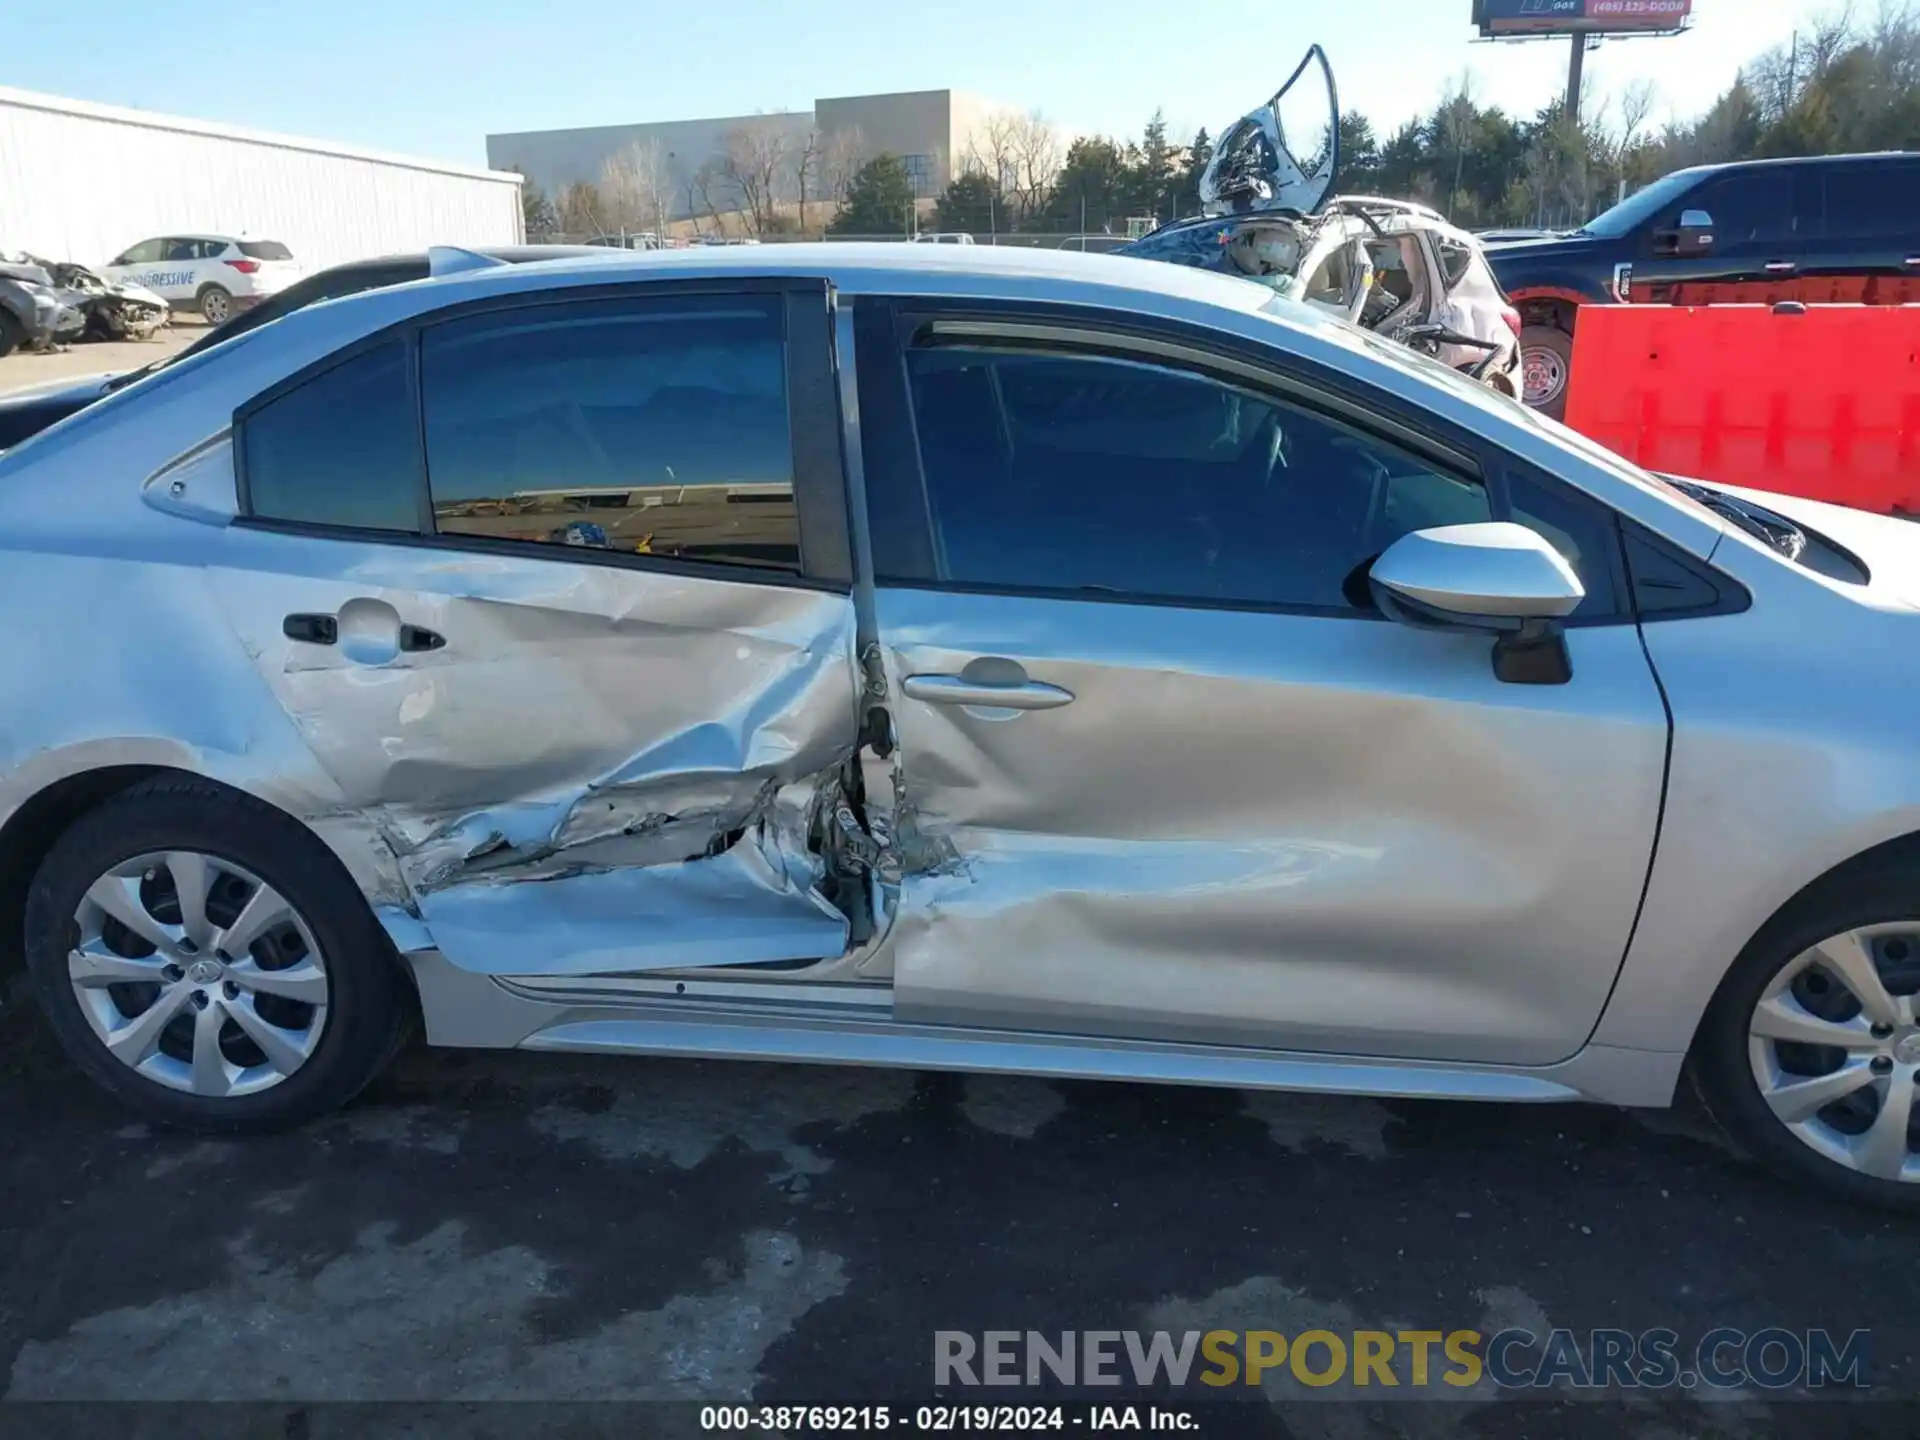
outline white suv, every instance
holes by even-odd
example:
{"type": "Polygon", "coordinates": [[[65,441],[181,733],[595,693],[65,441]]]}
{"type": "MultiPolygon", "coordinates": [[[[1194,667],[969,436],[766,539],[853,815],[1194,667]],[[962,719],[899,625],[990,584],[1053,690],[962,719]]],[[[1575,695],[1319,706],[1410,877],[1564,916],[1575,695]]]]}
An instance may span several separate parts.
{"type": "Polygon", "coordinates": [[[136,282],[160,294],[175,310],[195,310],[214,325],[276,293],[305,274],[287,246],[282,242],[212,235],[179,235],[147,239],[129,248],[102,269],[111,280],[136,282]]]}

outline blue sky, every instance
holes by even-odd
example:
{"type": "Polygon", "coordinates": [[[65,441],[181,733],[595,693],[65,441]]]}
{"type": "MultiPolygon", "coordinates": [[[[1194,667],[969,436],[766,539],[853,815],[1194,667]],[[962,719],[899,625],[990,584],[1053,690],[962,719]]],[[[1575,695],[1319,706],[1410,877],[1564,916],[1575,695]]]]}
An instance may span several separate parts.
{"type": "MultiPolygon", "coordinates": [[[[258,0],[239,6],[200,0],[24,0],[10,7],[0,48],[0,84],[479,164],[490,132],[809,108],[815,96],[948,87],[973,90],[1026,109],[1036,106],[1070,130],[1135,133],[1158,105],[1180,135],[1225,124],[1272,91],[1312,40],[1324,44],[1335,66],[1344,108],[1359,108],[1386,129],[1434,103],[1449,78],[1471,70],[1480,100],[1532,112],[1564,85],[1565,44],[1472,44],[1469,0],[786,0],[572,0],[538,7],[501,0],[426,5],[400,0],[258,0]]],[[[1659,87],[1655,118],[1698,112],[1729,83],[1742,62],[1833,7],[1833,0],[1696,0],[1697,27],[1685,37],[1606,43],[1589,60],[1589,83],[1603,96],[1644,75],[1659,87]]]]}

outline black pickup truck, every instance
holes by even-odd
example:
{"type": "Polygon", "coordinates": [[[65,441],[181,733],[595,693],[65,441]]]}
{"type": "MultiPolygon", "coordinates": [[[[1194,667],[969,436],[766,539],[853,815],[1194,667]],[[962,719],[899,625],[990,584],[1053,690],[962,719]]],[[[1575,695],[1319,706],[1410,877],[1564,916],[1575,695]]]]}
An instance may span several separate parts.
{"type": "Polygon", "coordinates": [[[1705,304],[1799,302],[1893,304],[1920,302],[1920,153],[1886,153],[1754,161],[1686,169],[1665,176],[1570,234],[1487,245],[1494,272],[1521,318],[1526,402],[1558,418],[1564,413],[1578,310],[1588,304],[1635,303],[1705,304]]]}

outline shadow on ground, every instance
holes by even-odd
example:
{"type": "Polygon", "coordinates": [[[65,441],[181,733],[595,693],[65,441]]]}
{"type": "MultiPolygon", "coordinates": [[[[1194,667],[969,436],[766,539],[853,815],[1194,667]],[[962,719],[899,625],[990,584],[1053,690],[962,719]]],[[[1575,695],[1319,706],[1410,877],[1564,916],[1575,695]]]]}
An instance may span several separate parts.
{"type": "MultiPolygon", "coordinates": [[[[930,1398],[934,1330],[1627,1328],[1872,1329],[1871,1374],[1882,1395],[1914,1392],[1913,1225],[1822,1201],[1746,1169],[1689,1109],[1645,1118],[1597,1108],[1448,1105],[854,1070],[415,1051],[348,1112],[293,1135],[226,1143],[150,1132],[77,1083],[36,1021],[16,1009],[0,1020],[0,1105],[10,1140],[0,1165],[0,1373],[9,1400],[490,1401],[930,1398]]],[[[1485,1436],[1555,1435],[1582,1421],[1597,1433],[1647,1437],[1846,1433],[1900,1421],[1878,1411],[1744,1392],[1708,1403],[1689,1394],[1598,1407],[1556,1390],[1554,1406],[1473,1389],[1435,1406],[1340,1402],[1268,1375],[1206,1433],[1485,1436]]]]}

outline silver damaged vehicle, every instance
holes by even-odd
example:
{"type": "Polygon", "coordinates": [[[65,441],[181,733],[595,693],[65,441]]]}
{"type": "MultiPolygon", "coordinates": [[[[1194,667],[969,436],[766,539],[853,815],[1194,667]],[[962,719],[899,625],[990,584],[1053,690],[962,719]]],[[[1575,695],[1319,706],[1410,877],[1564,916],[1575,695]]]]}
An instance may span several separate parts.
{"type": "Polygon", "coordinates": [[[501,265],[468,255],[429,279],[312,306],[154,373],[0,456],[0,602],[18,619],[0,651],[0,904],[46,1014],[79,1070],[154,1121],[233,1133],[290,1124],[347,1101],[383,1066],[416,1013],[434,1044],[880,1064],[1403,1096],[1667,1105],[1687,1067],[1732,1135],[1773,1166],[1869,1201],[1920,1197],[1912,1115],[1920,1065],[1920,756],[1909,727],[1920,635],[1920,529],[1815,503],[1667,483],[1434,362],[1241,279],[1105,257],[975,247],[798,245],[501,265]]]}

